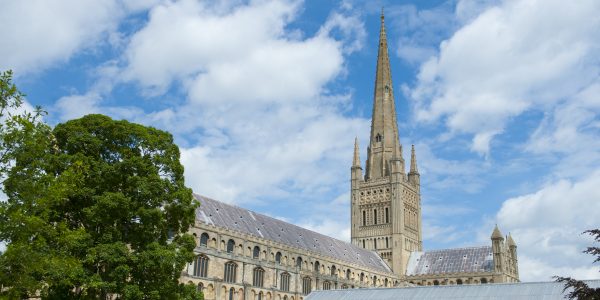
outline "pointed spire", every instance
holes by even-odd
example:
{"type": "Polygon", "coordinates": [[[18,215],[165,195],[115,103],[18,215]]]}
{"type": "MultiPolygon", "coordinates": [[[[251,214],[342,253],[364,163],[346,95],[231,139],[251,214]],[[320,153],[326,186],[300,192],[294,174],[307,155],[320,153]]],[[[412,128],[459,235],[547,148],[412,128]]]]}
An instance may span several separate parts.
{"type": "Polygon", "coordinates": [[[385,167],[394,154],[395,148],[399,145],[399,140],[393,89],[388,50],[383,11],[382,10],[378,52],[373,108],[368,158],[369,164],[366,171],[367,177],[371,179],[379,178],[389,175],[385,167]]]}
{"type": "Polygon", "coordinates": [[[410,174],[419,174],[417,165],[416,154],[414,145],[412,145],[411,152],[411,157],[410,174]]]}
{"type": "Polygon", "coordinates": [[[496,223],[496,225],[491,236],[491,239],[494,240],[498,239],[502,240],[504,239],[497,225],[496,223]]]}
{"type": "Polygon", "coordinates": [[[515,247],[517,246],[510,233],[509,234],[507,240],[508,246],[511,247],[515,247]]]}
{"type": "Polygon", "coordinates": [[[354,149],[353,164],[352,166],[355,167],[360,167],[360,161],[359,150],[358,139],[359,138],[355,137],[354,149]]]}

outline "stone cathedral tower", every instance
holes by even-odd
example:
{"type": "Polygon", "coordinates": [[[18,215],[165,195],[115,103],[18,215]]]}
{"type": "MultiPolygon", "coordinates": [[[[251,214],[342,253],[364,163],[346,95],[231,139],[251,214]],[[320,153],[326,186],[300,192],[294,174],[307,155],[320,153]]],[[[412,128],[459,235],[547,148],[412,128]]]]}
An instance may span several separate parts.
{"type": "Polygon", "coordinates": [[[354,156],[351,171],[351,234],[352,244],[375,251],[392,267],[395,274],[404,275],[411,252],[422,251],[420,177],[417,167],[414,145],[411,150],[410,172],[406,173],[398,131],[391,73],[383,13],[382,15],[379,42],[371,129],[364,178],[359,155],[358,140],[355,140],[354,156]]]}

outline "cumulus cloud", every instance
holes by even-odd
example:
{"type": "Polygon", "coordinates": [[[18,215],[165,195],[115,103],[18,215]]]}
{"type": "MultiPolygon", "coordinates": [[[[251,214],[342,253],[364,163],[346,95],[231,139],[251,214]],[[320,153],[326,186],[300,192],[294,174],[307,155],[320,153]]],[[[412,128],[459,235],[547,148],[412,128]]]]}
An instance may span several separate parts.
{"type": "Polygon", "coordinates": [[[417,120],[424,122],[443,120],[451,133],[464,133],[473,135],[472,151],[487,155],[490,150],[490,141],[503,131],[510,120],[528,110],[541,110],[566,100],[576,101],[571,97],[596,79],[599,62],[597,55],[600,43],[597,37],[600,31],[600,4],[596,1],[567,2],[561,1],[506,1],[484,11],[453,34],[451,38],[441,43],[438,55],[421,65],[417,83],[410,91],[410,96],[415,102],[417,120]]]}
{"type": "Polygon", "coordinates": [[[0,68],[7,69],[14,69],[17,74],[38,71],[54,63],[66,61],[76,52],[82,48],[90,46],[99,41],[103,33],[114,29],[123,14],[122,8],[117,1],[70,0],[64,1],[30,0],[26,1],[2,1],[0,13],[0,27],[5,29],[0,32],[2,43],[0,50],[0,68]]]}
{"type": "Polygon", "coordinates": [[[365,119],[342,116],[351,96],[346,91],[338,92],[328,90],[325,86],[343,74],[345,56],[361,47],[365,36],[364,26],[357,17],[346,12],[333,11],[314,36],[306,36],[302,31],[288,29],[301,10],[299,1],[260,1],[234,6],[226,3],[213,4],[186,0],[158,5],[150,11],[148,23],[132,36],[125,52],[125,67],[122,74],[123,80],[136,82],[149,94],[162,94],[173,86],[180,87],[189,100],[186,104],[140,117],[141,121],[170,130],[183,139],[182,161],[186,168],[186,182],[197,192],[223,201],[243,202],[271,196],[288,197],[295,191],[323,193],[332,189],[329,185],[345,180],[351,153],[353,136],[369,127],[365,119]]]}
{"type": "Polygon", "coordinates": [[[592,266],[593,257],[580,253],[592,243],[591,239],[580,234],[583,230],[598,228],[598,211],[600,211],[600,192],[598,188],[600,184],[600,172],[597,171],[578,181],[574,181],[565,179],[548,183],[536,192],[506,200],[497,215],[498,222],[502,229],[510,231],[516,239],[519,249],[521,279],[525,281],[536,280],[549,280],[552,275],[569,276],[588,279],[597,277],[597,268],[592,266]]]}

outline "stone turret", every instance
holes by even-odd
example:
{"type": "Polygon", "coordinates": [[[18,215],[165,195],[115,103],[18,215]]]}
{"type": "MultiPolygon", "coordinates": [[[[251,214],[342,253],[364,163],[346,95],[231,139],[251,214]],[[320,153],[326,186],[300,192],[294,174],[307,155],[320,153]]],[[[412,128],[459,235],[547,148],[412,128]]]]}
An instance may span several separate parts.
{"type": "Polygon", "coordinates": [[[362,168],[360,164],[360,160],[358,138],[355,138],[353,160],[351,171],[351,233],[353,237],[356,234],[358,225],[360,221],[359,199],[359,195],[360,183],[363,181],[362,168]]]}
{"type": "Polygon", "coordinates": [[[410,170],[408,176],[408,180],[414,185],[418,188],[419,188],[420,184],[420,175],[418,171],[416,155],[416,153],[414,145],[412,145],[411,152],[411,159],[410,170]]]}
{"type": "Polygon", "coordinates": [[[492,247],[494,266],[494,271],[497,273],[502,273],[504,269],[504,238],[497,225],[496,225],[491,236],[492,243],[492,247]]]}
{"type": "Polygon", "coordinates": [[[510,233],[509,234],[507,240],[509,255],[511,259],[511,262],[513,274],[517,279],[519,277],[518,266],[517,250],[517,246],[510,233]]]}

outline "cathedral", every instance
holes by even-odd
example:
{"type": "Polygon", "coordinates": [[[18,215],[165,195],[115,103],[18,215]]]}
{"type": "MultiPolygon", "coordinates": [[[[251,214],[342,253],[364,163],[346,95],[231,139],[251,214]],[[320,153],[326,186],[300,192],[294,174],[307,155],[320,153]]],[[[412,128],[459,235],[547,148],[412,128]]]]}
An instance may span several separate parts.
{"type": "Polygon", "coordinates": [[[197,210],[195,224],[190,230],[197,240],[196,257],[182,272],[181,281],[192,283],[204,292],[205,300],[217,299],[302,300],[313,290],[398,287],[416,285],[452,285],[518,282],[517,247],[511,235],[504,237],[496,225],[491,233],[491,245],[473,247],[423,251],[422,235],[420,179],[415,148],[411,147],[410,166],[407,174],[399,137],[384,19],[382,14],[379,40],[370,137],[364,171],[361,163],[358,141],[355,141],[350,180],[351,196],[351,244],[256,212],[197,195],[201,205],[197,210]]]}

